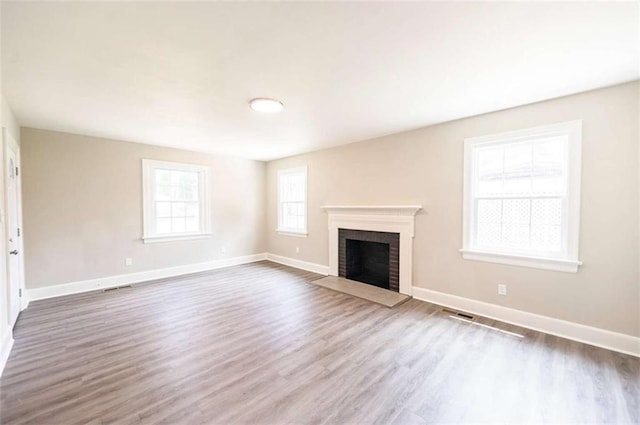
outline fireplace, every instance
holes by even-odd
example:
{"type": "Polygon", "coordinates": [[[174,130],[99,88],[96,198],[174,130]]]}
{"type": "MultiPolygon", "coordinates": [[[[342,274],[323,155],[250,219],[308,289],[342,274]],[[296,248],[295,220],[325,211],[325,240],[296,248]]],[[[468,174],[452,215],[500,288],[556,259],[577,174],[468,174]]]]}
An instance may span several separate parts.
{"type": "MultiPolygon", "coordinates": [[[[412,277],[413,245],[415,215],[422,207],[418,205],[359,205],[354,206],[336,205],[322,206],[328,216],[329,240],[328,246],[329,254],[329,275],[347,277],[346,257],[347,253],[347,246],[346,239],[387,244],[389,252],[389,289],[407,295],[412,295],[412,277]],[[346,232],[351,233],[351,237],[347,238],[346,232]],[[395,240],[389,240],[390,234],[395,240]],[[340,232],[344,237],[340,237],[340,232]]],[[[384,259],[375,261],[377,267],[386,263],[386,255],[384,259]]],[[[356,245],[352,247],[357,250],[361,248],[356,245]]],[[[380,285],[387,283],[383,281],[380,285]]]]}
{"type": "Polygon", "coordinates": [[[347,259],[346,270],[346,278],[380,287],[389,290],[389,245],[384,243],[353,240],[346,240],[346,255],[347,259]]]}
{"type": "Polygon", "coordinates": [[[340,228],[339,233],[339,276],[364,283],[399,292],[399,251],[400,233],[357,230],[340,228]]]}

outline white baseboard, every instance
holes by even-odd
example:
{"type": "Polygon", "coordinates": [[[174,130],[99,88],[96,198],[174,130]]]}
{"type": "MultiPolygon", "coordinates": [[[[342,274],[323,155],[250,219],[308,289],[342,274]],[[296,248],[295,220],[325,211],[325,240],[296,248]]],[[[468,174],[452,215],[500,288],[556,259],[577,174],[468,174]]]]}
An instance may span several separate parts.
{"type": "Polygon", "coordinates": [[[420,300],[500,321],[595,346],[635,356],[640,358],[640,338],[550,317],[483,302],[427,289],[413,286],[413,297],[420,300]]]}
{"type": "Polygon", "coordinates": [[[10,354],[14,341],[11,329],[8,329],[0,342],[0,376],[2,376],[3,371],[10,354]]]}
{"type": "Polygon", "coordinates": [[[24,287],[23,290],[23,296],[21,300],[21,311],[25,310],[28,307],[30,299],[29,300],[29,295],[26,289],[24,287]]]}
{"type": "Polygon", "coordinates": [[[32,301],[85,292],[119,286],[193,273],[211,270],[237,265],[261,261],[267,259],[267,253],[260,253],[251,255],[215,260],[207,262],[167,268],[111,276],[38,288],[28,289],[27,294],[28,300],[32,301]]]}
{"type": "Polygon", "coordinates": [[[329,275],[329,266],[322,265],[292,258],[269,253],[267,253],[267,260],[277,263],[300,269],[324,275],[329,275]]]}

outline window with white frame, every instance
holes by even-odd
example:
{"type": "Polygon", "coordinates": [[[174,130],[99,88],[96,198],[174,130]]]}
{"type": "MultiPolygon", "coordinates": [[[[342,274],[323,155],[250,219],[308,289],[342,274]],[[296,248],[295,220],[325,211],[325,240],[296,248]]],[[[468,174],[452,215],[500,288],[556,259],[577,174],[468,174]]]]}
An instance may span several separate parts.
{"type": "Polygon", "coordinates": [[[279,170],[277,186],[278,194],[278,232],[302,235],[307,235],[307,166],[279,170]]]}
{"type": "Polygon", "coordinates": [[[465,169],[464,189],[463,258],[468,259],[571,272],[576,272],[579,265],[578,256],[578,247],[580,208],[581,120],[562,123],[501,134],[465,139],[464,165],[465,169]]]}
{"type": "Polygon", "coordinates": [[[148,242],[153,242],[199,238],[210,236],[209,201],[209,168],[205,166],[143,159],[144,228],[143,241],[148,242]]]}

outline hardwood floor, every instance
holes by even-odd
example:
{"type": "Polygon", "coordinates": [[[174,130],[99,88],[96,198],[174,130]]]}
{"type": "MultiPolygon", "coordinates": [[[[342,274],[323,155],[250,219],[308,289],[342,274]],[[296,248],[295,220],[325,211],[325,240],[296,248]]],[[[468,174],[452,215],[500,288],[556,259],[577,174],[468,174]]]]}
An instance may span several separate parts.
{"type": "Polygon", "coordinates": [[[523,338],[451,318],[437,306],[413,300],[392,309],[307,283],[320,276],[265,261],[216,271],[153,282],[111,292],[97,292],[35,302],[21,315],[15,331],[15,345],[0,382],[1,424],[196,424],[257,423],[261,424],[352,423],[403,424],[492,422],[509,423],[640,423],[640,359],[484,319],[478,322],[524,335],[523,338]]]}

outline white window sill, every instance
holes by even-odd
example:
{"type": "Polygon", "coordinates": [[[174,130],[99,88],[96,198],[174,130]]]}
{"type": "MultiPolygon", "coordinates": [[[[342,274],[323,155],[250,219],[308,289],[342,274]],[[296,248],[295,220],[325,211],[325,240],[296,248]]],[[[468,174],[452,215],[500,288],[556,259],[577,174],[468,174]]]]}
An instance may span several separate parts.
{"type": "Polygon", "coordinates": [[[169,235],[147,236],[143,236],[142,239],[145,244],[150,243],[156,243],[176,241],[191,240],[210,238],[212,235],[212,233],[199,233],[195,234],[181,234],[169,235]]]}
{"type": "Polygon", "coordinates": [[[306,231],[302,231],[285,229],[276,229],[276,232],[281,235],[291,236],[298,237],[307,238],[308,234],[306,231]]]}
{"type": "Polygon", "coordinates": [[[572,260],[549,258],[545,258],[489,252],[466,249],[461,249],[462,256],[464,259],[526,267],[565,272],[576,273],[582,262],[572,260]]]}

